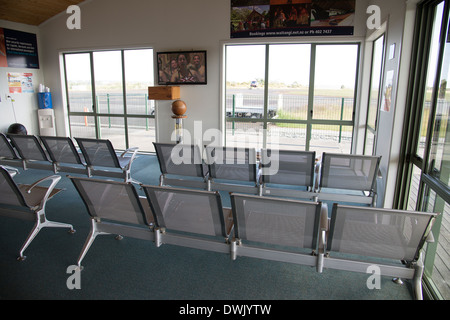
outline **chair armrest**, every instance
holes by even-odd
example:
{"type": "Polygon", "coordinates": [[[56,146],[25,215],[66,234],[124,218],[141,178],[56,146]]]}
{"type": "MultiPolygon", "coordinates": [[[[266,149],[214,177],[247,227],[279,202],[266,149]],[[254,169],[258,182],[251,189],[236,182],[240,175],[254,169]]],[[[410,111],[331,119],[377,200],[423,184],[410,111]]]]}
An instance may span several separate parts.
{"type": "Polygon", "coordinates": [[[426,238],[426,242],[429,243],[434,243],[435,241],[434,237],[432,232],[429,232],[426,238]]]}
{"type": "Polygon", "coordinates": [[[52,181],[45,194],[42,200],[41,201],[41,208],[43,208],[46,202],[57,184],[61,178],[61,176],[57,175],[53,175],[41,179],[35,182],[28,187],[25,191],[30,194],[32,189],[41,183],[45,181],[51,180],[52,181]]]}
{"type": "Polygon", "coordinates": [[[11,176],[16,175],[14,174],[18,174],[20,173],[18,169],[10,166],[1,166],[9,172],[11,176]]]}
{"type": "Polygon", "coordinates": [[[318,252],[317,268],[316,266],[318,273],[322,273],[324,265],[324,258],[326,253],[327,243],[327,238],[329,227],[328,209],[327,205],[322,203],[321,213],[320,220],[320,230],[319,235],[318,252]]]}
{"type": "Polygon", "coordinates": [[[329,223],[330,219],[328,217],[328,206],[324,203],[322,203],[320,218],[320,230],[323,231],[328,231],[329,229],[329,223]]]}
{"type": "Polygon", "coordinates": [[[136,156],[137,152],[140,149],[137,147],[127,148],[119,157],[121,158],[125,158],[123,157],[128,153],[132,153],[130,160],[126,166],[128,170],[131,168],[131,165],[134,160],[136,156]]]}
{"type": "Polygon", "coordinates": [[[376,176],[377,179],[383,179],[383,177],[382,173],[380,169],[379,168],[376,176]]]}
{"type": "Polygon", "coordinates": [[[227,237],[229,237],[233,230],[234,226],[234,222],[231,208],[223,208],[223,212],[225,225],[225,230],[227,237]]]}
{"type": "Polygon", "coordinates": [[[314,171],[314,182],[313,191],[317,191],[319,188],[321,176],[321,163],[322,165],[321,159],[317,159],[315,160],[314,171]]]}
{"type": "Polygon", "coordinates": [[[35,182],[29,186],[26,190],[27,193],[31,193],[31,191],[34,187],[43,182],[48,180],[52,180],[52,182],[49,188],[49,189],[53,189],[56,184],[61,178],[61,176],[57,175],[53,175],[41,179],[35,182]]]}
{"type": "Polygon", "coordinates": [[[127,153],[133,153],[132,157],[133,156],[137,153],[137,152],[139,149],[139,147],[131,147],[133,148],[129,148],[124,151],[120,154],[120,157],[124,157],[127,153]]]}

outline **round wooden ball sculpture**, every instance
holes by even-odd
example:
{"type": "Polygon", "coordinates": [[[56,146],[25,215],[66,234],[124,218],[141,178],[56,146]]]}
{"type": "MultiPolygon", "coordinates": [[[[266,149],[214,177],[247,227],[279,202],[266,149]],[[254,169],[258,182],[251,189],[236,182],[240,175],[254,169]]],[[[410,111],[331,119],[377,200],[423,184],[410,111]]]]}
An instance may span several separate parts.
{"type": "Polygon", "coordinates": [[[187,109],[187,107],[184,101],[180,100],[177,100],[172,103],[172,111],[174,115],[178,117],[182,117],[185,113],[187,109]]]}

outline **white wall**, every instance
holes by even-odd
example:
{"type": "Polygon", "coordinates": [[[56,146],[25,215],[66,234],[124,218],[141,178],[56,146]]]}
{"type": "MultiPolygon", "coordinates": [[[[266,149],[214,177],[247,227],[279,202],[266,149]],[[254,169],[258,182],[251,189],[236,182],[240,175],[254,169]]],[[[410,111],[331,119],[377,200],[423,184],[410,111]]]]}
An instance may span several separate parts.
{"type": "MultiPolygon", "coordinates": [[[[45,74],[47,85],[53,87],[55,92],[61,92],[61,81],[59,65],[59,56],[60,52],[88,49],[102,49],[152,46],[154,51],[207,50],[208,85],[181,86],[181,99],[186,102],[188,109],[187,113],[188,117],[184,122],[186,129],[193,130],[193,120],[203,120],[203,130],[219,127],[219,61],[220,41],[229,39],[230,4],[229,0],[195,0],[183,1],[175,0],[153,1],[131,0],[95,0],[84,2],[81,6],[81,30],[69,30],[66,26],[66,21],[69,15],[64,13],[40,26],[43,45],[46,49],[43,58],[46,65],[45,74]]],[[[157,101],[158,138],[162,141],[170,141],[170,135],[175,125],[171,116],[171,101],[157,101]]],[[[65,111],[62,95],[54,93],[53,102],[57,120],[57,131],[59,135],[69,134],[64,130],[65,122],[65,111]]]]}
{"type": "Polygon", "coordinates": [[[392,207],[393,203],[397,175],[400,150],[406,104],[407,88],[409,77],[409,70],[411,55],[414,27],[415,9],[417,1],[413,0],[391,1],[375,0],[370,3],[380,6],[381,9],[382,21],[387,21],[386,40],[386,53],[384,69],[384,77],[389,70],[394,70],[392,105],[389,112],[382,111],[379,113],[378,126],[378,135],[376,141],[376,154],[382,156],[382,161],[380,166],[383,177],[384,191],[385,196],[383,206],[386,207],[392,207]],[[393,53],[393,58],[390,58],[392,45],[396,47],[393,53]]]}
{"type": "Polygon", "coordinates": [[[17,122],[22,123],[30,134],[39,134],[39,127],[37,114],[38,106],[37,94],[39,83],[43,83],[43,69],[42,58],[43,50],[39,35],[39,28],[37,27],[0,20],[0,28],[10,29],[25,32],[32,33],[37,35],[38,47],[40,62],[40,69],[5,68],[0,68],[0,132],[7,132],[8,127],[13,123],[17,122]],[[34,93],[19,93],[9,94],[8,81],[7,75],[10,73],[32,73],[33,77],[34,93]],[[7,94],[11,96],[14,102],[5,98],[7,94]]]}

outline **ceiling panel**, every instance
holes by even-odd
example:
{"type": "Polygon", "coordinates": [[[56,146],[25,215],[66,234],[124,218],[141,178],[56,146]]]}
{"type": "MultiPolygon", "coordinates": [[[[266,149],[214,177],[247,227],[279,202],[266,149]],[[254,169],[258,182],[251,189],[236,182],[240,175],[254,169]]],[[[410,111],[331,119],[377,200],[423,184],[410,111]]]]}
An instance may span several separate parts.
{"type": "Polygon", "coordinates": [[[65,12],[68,6],[79,4],[85,0],[0,0],[0,19],[37,26],[54,16],[62,12],[65,12]]]}

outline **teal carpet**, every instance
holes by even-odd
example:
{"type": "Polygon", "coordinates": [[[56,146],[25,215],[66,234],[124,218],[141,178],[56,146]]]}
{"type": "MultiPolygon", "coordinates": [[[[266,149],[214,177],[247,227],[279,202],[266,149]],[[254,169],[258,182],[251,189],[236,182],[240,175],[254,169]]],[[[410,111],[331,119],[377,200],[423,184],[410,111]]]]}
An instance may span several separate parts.
{"type": "MultiPolygon", "coordinates": [[[[133,299],[144,300],[246,300],[412,300],[411,284],[406,280],[402,286],[395,283],[388,277],[382,277],[381,289],[367,289],[366,282],[370,275],[334,270],[325,270],[320,274],[313,268],[291,264],[243,257],[231,262],[229,255],[169,245],[156,248],[152,242],[128,238],[118,241],[112,235],[98,236],[83,262],[84,268],[80,277],[81,289],[68,289],[67,282],[72,273],[66,271],[68,267],[75,264],[90,229],[90,221],[84,205],[69,179],[63,174],[57,187],[66,189],[47,203],[47,219],[73,224],[77,232],[71,235],[64,229],[43,229],[25,252],[27,259],[20,262],[16,260],[19,249],[34,223],[8,218],[0,217],[0,299],[29,299],[94,300],[115,299],[124,300],[133,299]]],[[[156,157],[151,155],[140,155],[133,165],[132,176],[145,184],[158,185],[160,172],[156,157]]],[[[47,171],[37,170],[22,171],[14,179],[19,182],[28,183],[51,174],[47,171]]],[[[229,206],[227,195],[223,193],[224,206],[229,206]]]]}

